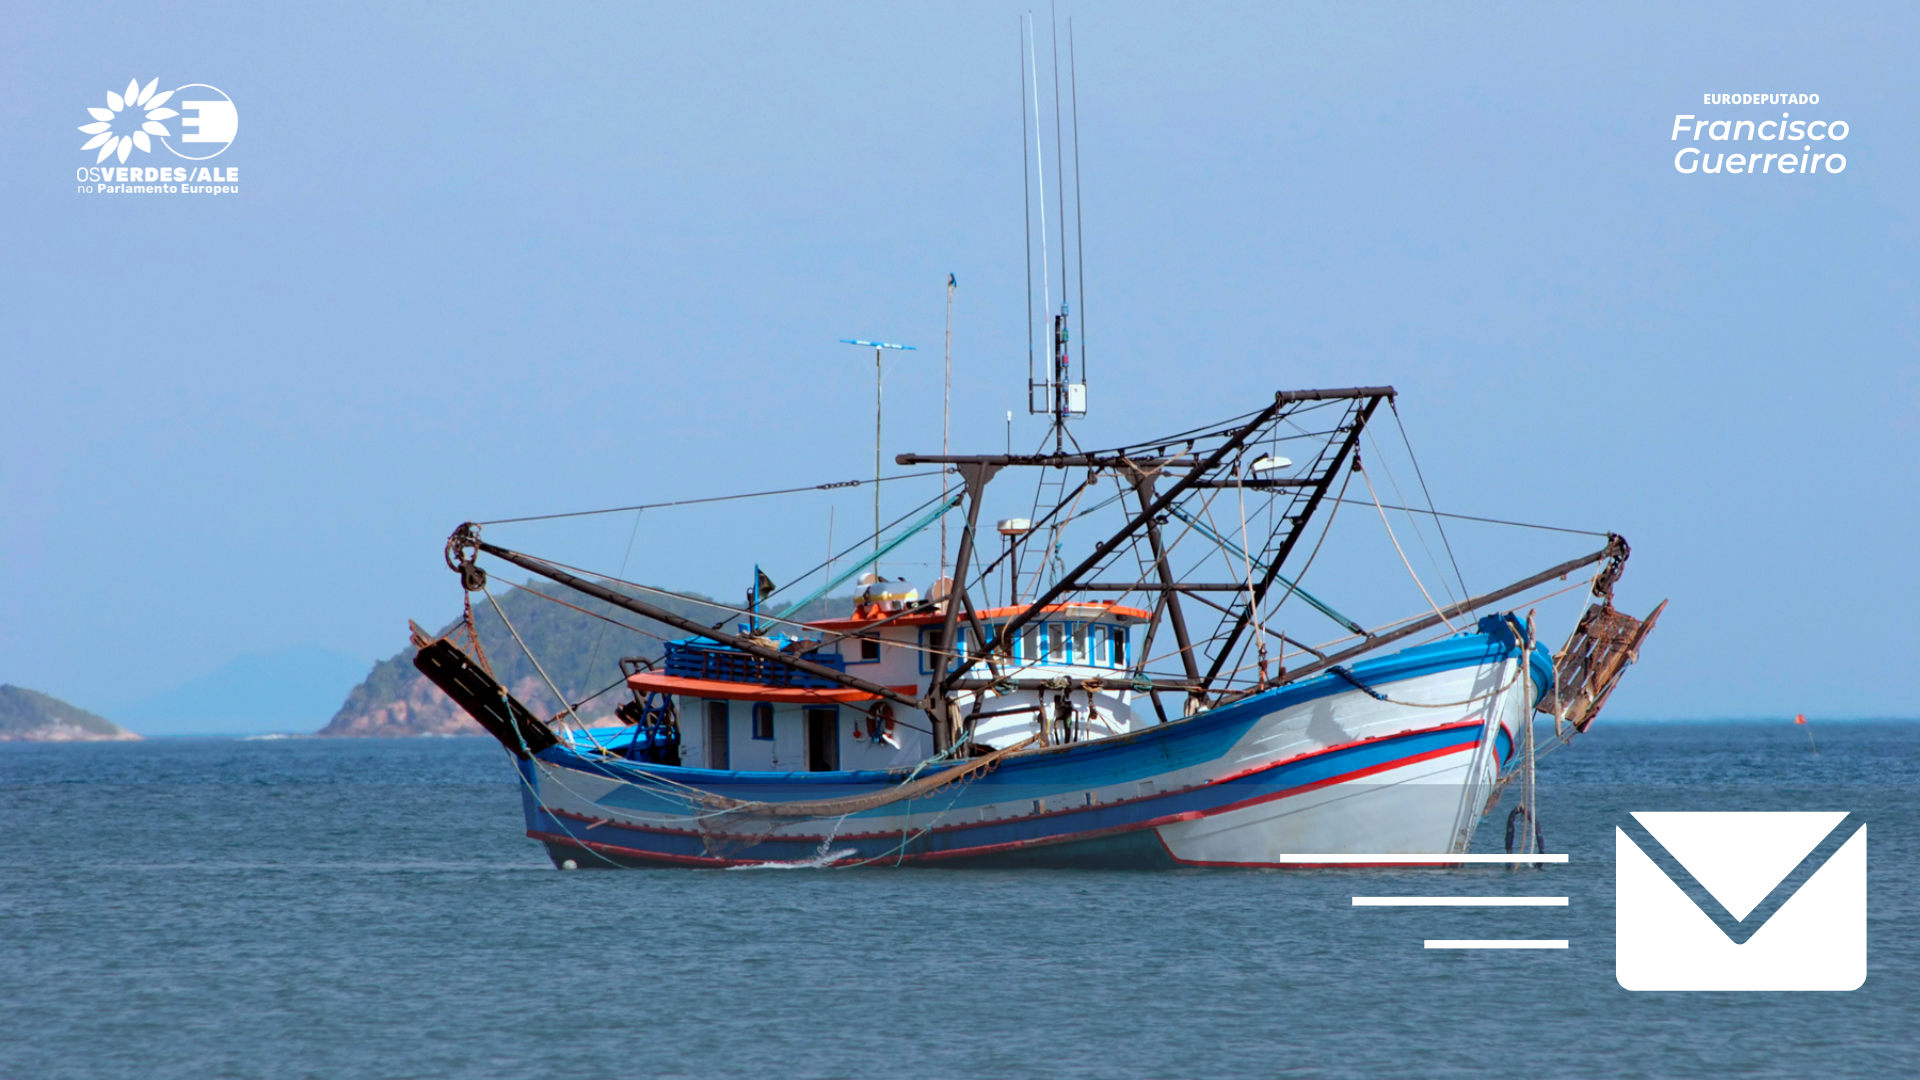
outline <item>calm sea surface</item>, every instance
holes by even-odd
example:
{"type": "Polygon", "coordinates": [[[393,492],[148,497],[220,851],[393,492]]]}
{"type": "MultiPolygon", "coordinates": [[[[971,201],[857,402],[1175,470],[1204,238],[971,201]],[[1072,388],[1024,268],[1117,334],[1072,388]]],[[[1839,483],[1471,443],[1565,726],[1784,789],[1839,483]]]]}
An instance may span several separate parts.
{"type": "MultiPolygon", "coordinates": [[[[1915,1076],[1920,1067],[1920,724],[1864,722],[1819,725],[1819,756],[1793,724],[1607,724],[1540,764],[1547,848],[1572,854],[1569,865],[1542,870],[1185,872],[707,871],[555,872],[523,828],[506,756],[491,740],[156,740],[147,743],[0,747],[0,1077],[740,1077],[1689,1076],[1915,1076]],[[1870,977],[1852,993],[1627,993],[1612,978],[1612,829],[1632,809],[1842,809],[1870,823],[1870,977]],[[1352,895],[1456,893],[1570,894],[1571,907],[1503,910],[1353,909],[1352,895]],[[1423,938],[1567,937],[1568,951],[1460,953],[1423,950],[1423,938]]],[[[1502,849],[1505,809],[1487,819],[1474,850],[1502,849]]]]}

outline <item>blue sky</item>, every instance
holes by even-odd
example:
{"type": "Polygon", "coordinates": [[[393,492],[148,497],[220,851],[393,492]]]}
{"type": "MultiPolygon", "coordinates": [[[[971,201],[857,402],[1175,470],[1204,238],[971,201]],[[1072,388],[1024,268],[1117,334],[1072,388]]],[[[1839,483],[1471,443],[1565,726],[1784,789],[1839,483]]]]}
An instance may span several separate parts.
{"type": "MultiPolygon", "coordinates": [[[[370,660],[402,645],[407,618],[436,623],[458,610],[439,544],[458,521],[842,480],[871,470],[871,357],[836,340],[877,336],[921,346],[890,367],[887,453],[937,447],[944,281],[956,273],[954,442],[992,449],[1021,400],[1025,333],[1015,5],[103,5],[24,3],[0,18],[1,205],[0,375],[9,408],[0,439],[0,677],[92,706],[134,700],[244,654],[311,644],[370,660]],[[209,198],[78,194],[80,126],[108,90],[155,78],[220,86],[238,105],[241,194],[209,198]]],[[[1637,552],[1619,594],[1628,608],[1674,605],[1614,709],[1636,716],[1919,715],[1910,685],[1916,649],[1916,295],[1915,10],[1903,5],[1073,6],[1078,65],[1092,411],[1081,438],[1103,444],[1232,415],[1279,387],[1390,383],[1442,509],[1624,532],[1637,552]],[[1682,176],[1672,168],[1675,113],[1763,119],[1778,111],[1850,123],[1843,175],[1682,176]],[[1818,92],[1817,107],[1702,106],[1703,92],[1818,92]]],[[[743,590],[752,563],[801,570],[825,547],[827,501],[796,501],[499,532],[501,541],[712,594],[743,590]]],[[[1468,585],[1486,589],[1584,550],[1582,539],[1460,529],[1468,585]]],[[[1402,572],[1356,534],[1353,558],[1329,563],[1329,588],[1381,620],[1421,609],[1402,572]]],[[[838,529],[868,512],[858,492],[832,502],[838,529]]]]}

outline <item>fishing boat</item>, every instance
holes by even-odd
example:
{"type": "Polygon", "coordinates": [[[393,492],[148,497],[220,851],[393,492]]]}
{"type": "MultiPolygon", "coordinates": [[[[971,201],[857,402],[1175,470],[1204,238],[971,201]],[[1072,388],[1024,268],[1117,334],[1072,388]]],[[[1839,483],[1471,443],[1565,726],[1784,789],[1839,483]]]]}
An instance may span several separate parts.
{"type": "MultiPolygon", "coordinates": [[[[1429,591],[1393,541],[1428,610],[1369,628],[1306,587],[1339,506],[1363,502],[1394,535],[1361,456],[1362,438],[1382,406],[1399,419],[1392,386],[1278,391],[1228,419],[1099,449],[1083,449],[1071,429],[1088,411],[1086,347],[1069,350],[1066,227],[1080,227],[1076,91],[1073,106],[1074,214],[1067,213],[1057,46],[1053,191],[1048,190],[1034,33],[1022,20],[1022,113],[1028,244],[1028,410],[1048,423],[1032,453],[1000,454],[952,455],[943,419],[940,453],[898,455],[933,491],[889,525],[882,510],[881,463],[881,370],[893,343],[844,339],[876,352],[874,532],[779,588],[756,566],[745,603],[715,623],[685,614],[696,600],[495,544],[471,521],[454,530],[444,552],[466,591],[492,601],[484,559],[523,570],[674,635],[657,655],[623,660],[627,700],[609,722],[589,723],[549,679],[553,714],[539,717],[493,676],[468,609],[464,637],[414,631],[415,666],[507,748],[519,776],[527,830],[560,868],[814,866],[1075,867],[1271,867],[1363,862],[1430,864],[1467,853],[1477,826],[1517,781],[1506,846],[1524,857],[1541,849],[1532,775],[1537,757],[1589,728],[1665,606],[1637,621],[1611,604],[1630,548],[1610,532],[1596,549],[1481,595],[1429,591]],[[1591,599],[1554,651],[1525,612],[1532,593],[1583,589],[1591,599]],[[940,571],[924,592],[882,568],[940,523],[940,571]],[[1035,478],[1021,516],[989,517],[986,505],[1008,506],[1005,476],[1035,478]],[[856,601],[830,618],[801,618],[810,605],[852,585],[856,601]],[[1044,344],[1036,348],[1034,253],[1044,344]],[[949,560],[944,530],[957,519],[959,542],[949,560]],[[1047,195],[1057,195],[1056,232],[1048,234],[1047,195]]],[[[948,278],[948,384],[954,278],[948,278]]]]}
{"type": "MultiPolygon", "coordinates": [[[[1531,794],[1537,715],[1558,746],[1589,727],[1658,619],[1625,616],[1611,602],[1630,547],[1615,534],[1590,553],[1382,627],[1365,628],[1302,585],[1336,510],[1362,478],[1361,439],[1376,411],[1395,402],[1393,387],[1284,391],[1231,420],[1122,446],[1083,451],[1058,432],[1068,415],[1064,380],[1048,380],[1057,444],[1034,454],[902,454],[899,465],[937,465],[942,486],[923,513],[875,533],[873,551],[819,576],[814,592],[775,611],[772,583],[760,570],[731,630],[679,614],[656,589],[597,576],[483,539],[480,525],[462,524],[447,541],[447,561],[469,591],[486,592],[485,560],[499,560],[617,609],[681,630],[657,661],[627,660],[627,701],[610,724],[536,715],[493,677],[478,649],[415,629],[416,666],[505,746],[519,775],[527,832],[560,868],[806,866],[1082,867],[1262,867],[1417,862],[1466,853],[1477,825],[1516,777],[1531,794]],[[956,556],[926,594],[876,571],[886,555],[950,515],[961,521],[956,556]],[[1591,600],[1557,651],[1509,599],[1574,580],[1591,600]],[[992,482],[1018,469],[1041,476],[1034,517],[983,523],[992,482]],[[800,623],[790,615],[851,580],[859,589],[852,612],[800,623]],[[1307,646],[1303,619],[1327,623],[1343,637],[1307,646]],[[1076,534],[1094,540],[1070,568],[1060,556],[1076,534]]],[[[1525,798],[1509,820],[1509,849],[1537,850],[1538,818],[1525,798]]]]}

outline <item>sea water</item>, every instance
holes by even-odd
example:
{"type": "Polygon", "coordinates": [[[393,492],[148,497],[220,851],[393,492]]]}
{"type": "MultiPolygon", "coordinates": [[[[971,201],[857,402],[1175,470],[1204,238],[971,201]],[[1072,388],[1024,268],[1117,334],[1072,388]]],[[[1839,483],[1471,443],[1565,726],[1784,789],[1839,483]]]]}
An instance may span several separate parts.
{"type": "MultiPolygon", "coordinates": [[[[1540,870],[1048,872],[885,870],[559,872],[524,834],[518,795],[503,752],[491,740],[157,740],[132,744],[0,745],[0,1078],[75,1077],[880,1077],[1899,1076],[1920,1070],[1920,723],[1860,722],[1816,725],[1818,752],[1792,723],[1605,723],[1539,765],[1541,818],[1548,850],[1569,852],[1569,863],[1540,870]],[[1845,809],[1870,825],[1869,978],[1859,991],[1833,993],[1628,993],[1613,980],[1613,830],[1630,810],[1845,809]],[[1566,908],[1354,908],[1354,895],[1569,895],[1566,908]],[[1567,950],[1464,952],[1423,949],[1428,938],[1566,938],[1567,950]]],[[[1506,808],[1486,819],[1473,850],[1503,850],[1506,808]]]]}

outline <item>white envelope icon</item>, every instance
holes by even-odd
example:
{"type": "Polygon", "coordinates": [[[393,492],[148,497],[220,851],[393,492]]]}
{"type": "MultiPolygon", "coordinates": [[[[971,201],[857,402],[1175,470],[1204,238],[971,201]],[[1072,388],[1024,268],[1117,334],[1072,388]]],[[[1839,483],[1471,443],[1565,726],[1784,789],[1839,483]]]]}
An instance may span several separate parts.
{"type": "MultiPolygon", "coordinates": [[[[1627,990],[1703,991],[1726,990],[1846,991],[1859,988],[1866,979],[1866,829],[1864,824],[1749,937],[1738,943],[1697,906],[1623,830],[1616,828],[1616,979],[1627,990]]],[[[1634,812],[1632,816],[1741,924],[1846,817],[1846,812],[1634,812]]]]}

